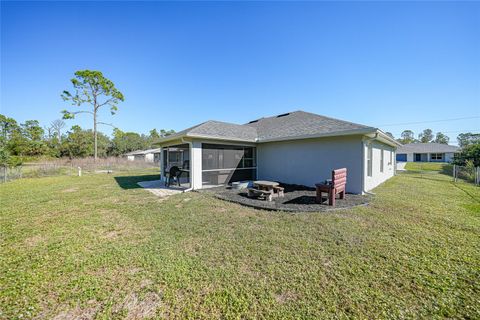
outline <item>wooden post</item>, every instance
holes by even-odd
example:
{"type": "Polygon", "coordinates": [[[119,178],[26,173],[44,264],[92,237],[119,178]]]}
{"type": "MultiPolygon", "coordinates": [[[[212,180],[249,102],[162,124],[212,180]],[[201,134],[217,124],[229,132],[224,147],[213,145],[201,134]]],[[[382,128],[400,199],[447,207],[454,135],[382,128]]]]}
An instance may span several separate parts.
{"type": "Polygon", "coordinates": [[[456,166],[454,163],[453,168],[453,181],[456,182],[456,166]]]}
{"type": "Polygon", "coordinates": [[[81,167],[78,167],[78,176],[81,177],[82,175],[82,171],[81,167]]]}
{"type": "Polygon", "coordinates": [[[4,179],[4,183],[7,182],[7,167],[5,166],[3,166],[4,176],[3,181],[4,179]]]}

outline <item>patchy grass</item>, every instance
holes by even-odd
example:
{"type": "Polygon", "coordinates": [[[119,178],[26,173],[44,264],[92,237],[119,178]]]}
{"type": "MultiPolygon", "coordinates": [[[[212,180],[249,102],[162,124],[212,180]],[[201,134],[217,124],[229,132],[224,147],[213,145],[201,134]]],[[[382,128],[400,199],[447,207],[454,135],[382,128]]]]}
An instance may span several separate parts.
{"type": "Polygon", "coordinates": [[[203,193],[187,193],[173,196],[164,201],[135,186],[137,181],[158,179],[149,172],[140,172],[134,176],[114,176],[105,174],[18,180],[0,186],[1,207],[0,318],[104,319],[169,318],[480,318],[480,189],[467,184],[453,184],[448,177],[439,174],[434,180],[414,173],[396,176],[374,191],[378,194],[370,206],[325,213],[292,214],[260,211],[221,201],[203,193]]]}

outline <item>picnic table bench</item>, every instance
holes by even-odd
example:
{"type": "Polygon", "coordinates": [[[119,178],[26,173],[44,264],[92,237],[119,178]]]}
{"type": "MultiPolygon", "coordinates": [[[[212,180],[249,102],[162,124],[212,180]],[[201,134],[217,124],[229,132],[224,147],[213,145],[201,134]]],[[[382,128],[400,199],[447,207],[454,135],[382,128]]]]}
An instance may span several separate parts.
{"type": "Polygon", "coordinates": [[[279,182],[266,181],[260,180],[255,182],[254,180],[253,185],[258,188],[248,188],[248,197],[265,197],[265,200],[272,201],[274,197],[284,197],[284,188],[279,186],[279,182]]]}
{"type": "Polygon", "coordinates": [[[248,188],[248,197],[266,197],[264,198],[268,201],[272,201],[273,197],[273,190],[263,190],[252,188],[248,188]]]}

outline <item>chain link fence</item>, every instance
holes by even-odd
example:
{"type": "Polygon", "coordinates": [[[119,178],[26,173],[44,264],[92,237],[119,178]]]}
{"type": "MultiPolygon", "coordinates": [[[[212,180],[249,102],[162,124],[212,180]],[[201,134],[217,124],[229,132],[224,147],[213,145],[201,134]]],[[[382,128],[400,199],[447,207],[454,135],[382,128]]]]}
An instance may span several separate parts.
{"type": "Polygon", "coordinates": [[[452,175],[454,180],[454,182],[462,181],[475,184],[476,186],[480,186],[480,167],[469,166],[465,166],[453,165],[453,171],[452,175]]]}
{"type": "Polygon", "coordinates": [[[448,163],[415,162],[410,162],[405,165],[405,170],[398,171],[398,173],[408,175],[414,175],[421,178],[433,180],[446,181],[452,181],[456,183],[470,183],[479,186],[480,184],[480,167],[475,167],[472,162],[464,166],[456,165],[448,163]]]}
{"type": "Polygon", "coordinates": [[[77,175],[101,173],[105,173],[122,172],[143,169],[152,169],[156,168],[160,169],[158,162],[146,162],[143,160],[137,160],[131,161],[123,158],[109,157],[111,158],[97,159],[96,162],[93,158],[73,159],[61,159],[37,163],[25,163],[19,166],[13,167],[0,166],[0,183],[4,183],[15,179],[45,177],[54,176],[77,175]]]}

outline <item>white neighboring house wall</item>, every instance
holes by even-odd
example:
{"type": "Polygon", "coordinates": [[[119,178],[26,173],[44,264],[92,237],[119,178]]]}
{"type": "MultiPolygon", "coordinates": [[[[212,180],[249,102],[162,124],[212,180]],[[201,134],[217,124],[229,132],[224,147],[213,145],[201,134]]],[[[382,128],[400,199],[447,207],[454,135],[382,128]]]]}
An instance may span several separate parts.
{"type": "Polygon", "coordinates": [[[395,165],[396,153],[394,148],[378,141],[373,141],[366,139],[364,147],[364,175],[365,179],[364,184],[364,191],[370,191],[379,185],[395,175],[395,165]],[[371,167],[372,165],[371,175],[369,175],[369,168],[368,154],[370,146],[372,152],[371,167]],[[383,172],[381,171],[382,153],[383,149],[383,172]]]}
{"type": "Polygon", "coordinates": [[[148,153],[146,154],[145,155],[145,162],[154,162],[154,153],[148,153]]]}
{"type": "Polygon", "coordinates": [[[360,194],[363,190],[362,179],[363,168],[362,157],[362,146],[363,148],[362,136],[352,136],[348,137],[335,137],[315,139],[310,139],[263,143],[257,144],[257,178],[260,180],[271,180],[291,184],[296,184],[314,187],[316,183],[322,182],[326,179],[330,179],[332,170],[345,167],[347,168],[347,192],[360,194]]]}
{"type": "Polygon", "coordinates": [[[134,161],[135,160],[135,156],[133,155],[128,155],[127,158],[128,161],[134,161]]]}
{"type": "MultiPolygon", "coordinates": [[[[451,163],[454,159],[454,157],[455,153],[452,152],[448,153],[441,153],[444,154],[444,159],[440,160],[432,160],[431,157],[431,153],[428,153],[427,156],[428,162],[446,162],[451,163]]],[[[414,155],[414,153],[406,153],[407,157],[407,162],[415,162],[414,155]]]]}

